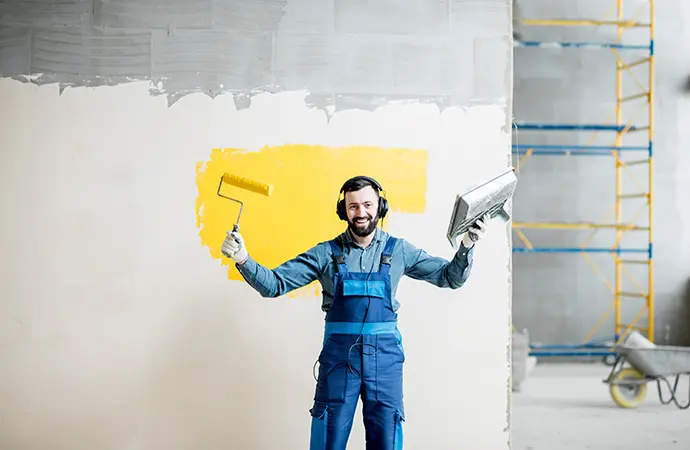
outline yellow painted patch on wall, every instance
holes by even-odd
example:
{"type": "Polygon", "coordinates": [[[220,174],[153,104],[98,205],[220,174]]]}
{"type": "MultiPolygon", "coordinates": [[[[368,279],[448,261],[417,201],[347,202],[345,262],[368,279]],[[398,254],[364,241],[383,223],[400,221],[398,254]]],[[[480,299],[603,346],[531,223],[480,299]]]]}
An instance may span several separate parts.
{"type": "MultiPolygon", "coordinates": [[[[239,211],[239,204],[216,195],[222,174],[226,172],[272,185],[274,190],[269,197],[224,184],[221,191],[224,195],[238,199],[244,203],[240,226],[248,251],[257,262],[271,269],[322,241],[330,239],[345,230],[346,224],[338,219],[335,210],[339,190],[345,180],[354,175],[367,175],[375,178],[382,184],[392,212],[421,213],[425,210],[428,152],[421,150],[396,149],[362,146],[336,148],[306,145],[286,145],[277,147],[266,147],[256,153],[238,149],[213,149],[207,163],[197,163],[197,181],[198,193],[196,209],[197,223],[202,244],[208,247],[212,256],[228,266],[228,279],[243,280],[230,259],[223,256],[220,250],[227,231],[232,229],[239,211]]],[[[295,292],[291,295],[320,295],[318,282],[295,292]]]]}

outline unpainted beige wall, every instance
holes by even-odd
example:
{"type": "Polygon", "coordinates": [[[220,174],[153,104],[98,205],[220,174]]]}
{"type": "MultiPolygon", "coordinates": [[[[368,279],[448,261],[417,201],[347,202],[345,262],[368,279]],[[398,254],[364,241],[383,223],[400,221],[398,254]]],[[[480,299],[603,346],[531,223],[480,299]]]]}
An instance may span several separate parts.
{"type": "MultiPolygon", "coordinates": [[[[263,299],[241,281],[228,280],[227,268],[201,244],[195,215],[197,163],[206,161],[213,147],[241,147],[249,151],[290,142],[331,146],[362,145],[422,149],[428,153],[426,204],[423,214],[391,213],[387,229],[438,256],[453,257],[445,235],[455,194],[503,170],[509,162],[510,143],[504,108],[487,106],[439,111],[435,105],[399,105],[368,112],[354,110],[335,114],[329,123],[322,111],[307,109],[302,92],[259,96],[248,110],[236,111],[231,97],[187,96],[169,108],[164,97],[150,97],[145,82],[110,87],[68,89],[60,96],[57,86],[36,86],[6,79],[0,80],[0,207],[2,214],[0,269],[0,448],[7,450],[163,450],[308,448],[310,413],[314,387],[312,367],[321,346],[323,319],[317,295],[263,299]]],[[[405,371],[406,449],[508,449],[510,238],[505,225],[494,224],[476,250],[475,266],[468,284],[454,292],[405,278],[399,290],[401,328],[407,354],[405,371]]],[[[293,215],[272,219],[285,221],[334,214],[334,210],[297,209],[293,215]]],[[[359,412],[349,448],[363,449],[363,431],[359,412]]],[[[338,167],[324,167],[338,177],[338,167]]]]}

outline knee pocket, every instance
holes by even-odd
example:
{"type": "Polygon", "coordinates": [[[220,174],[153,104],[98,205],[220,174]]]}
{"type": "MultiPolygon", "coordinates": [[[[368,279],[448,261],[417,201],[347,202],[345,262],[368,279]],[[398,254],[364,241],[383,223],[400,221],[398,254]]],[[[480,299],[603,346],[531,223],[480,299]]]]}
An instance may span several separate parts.
{"type": "Polygon", "coordinates": [[[310,446],[310,450],[325,450],[327,442],[328,412],[328,404],[321,402],[315,402],[310,412],[312,418],[311,423],[310,446]]]}
{"type": "Polygon", "coordinates": [[[396,410],[394,421],[393,450],[403,450],[403,422],[405,421],[404,412],[401,408],[396,410]]]}

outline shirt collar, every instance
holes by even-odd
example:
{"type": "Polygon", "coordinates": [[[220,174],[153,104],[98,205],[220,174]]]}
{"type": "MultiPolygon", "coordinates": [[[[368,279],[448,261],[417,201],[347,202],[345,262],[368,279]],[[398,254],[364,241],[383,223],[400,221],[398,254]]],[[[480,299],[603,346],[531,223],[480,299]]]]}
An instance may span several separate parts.
{"type": "MultiPolygon", "coordinates": [[[[341,239],[344,245],[359,246],[352,236],[351,232],[348,227],[341,235],[341,239]]],[[[379,242],[383,240],[386,236],[386,232],[377,227],[373,238],[369,246],[375,242],[379,242]]]]}

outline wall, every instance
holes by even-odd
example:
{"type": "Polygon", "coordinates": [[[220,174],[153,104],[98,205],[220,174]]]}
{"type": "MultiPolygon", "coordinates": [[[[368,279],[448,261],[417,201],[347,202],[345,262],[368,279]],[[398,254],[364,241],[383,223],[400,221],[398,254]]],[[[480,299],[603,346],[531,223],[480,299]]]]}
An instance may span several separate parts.
{"type": "MultiPolygon", "coordinates": [[[[685,57],[690,47],[690,36],[684,24],[690,20],[690,8],[685,1],[656,1],[654,98],[653,243],[656,342],[689,345],[686,288],[690,275],[690,215],[684,193],[690,191],[690,158],[687,151],[690,133],[685,125],[690,117],[690,95],[682,89],[690,72],[690,65],[685,57]]],[[[612,118],[616,100],[614,52],[604,49],[561,49],[553,48],[515,48],[515,121],[555,123],[603,123],[612,118]]],[[[514,262],[514,323],[519,328],[529,328],[531,339],[544,343],[581,343],[607,309],[614,297],[584,258],[577,254],[516,254],[514,262]]],[[[605,218],[615,203],[615,174],[613,157],[532,156],[525,160],[520,170],[521,188],[515,198],[515,221],[569,221],[612,222],[605,218]]],[[[525,18],[615,18],[615,2],[586,1],[558,2],[543,0],[521,0],[519,9],[525,18]]],[[[616,39],[616,27],[538,27],[525,25],[518,30],[525,41],[612,42],[616,39]]],[[[603,133],[535,132],[518,130],[514,137],[519,144],[579,144],[612,145],[614,133],[603,133]]],[[[534,230],[526,234],[536,245],[579,246],[591,232],[534,230]]],[[[642,192],[648,178],[639,170],[624,172],[623,186],[627,193],[642,192]],[[630,174],[643,186],[635,187],[630,174]]],[[[648,12],[645,1],[623,0],[624,16],[647,22],[648,12]]],[[[624,121],[647,124],[641,99],[623,105],[624,121]]],[[[610,283],[614,282],[613,263],[610,255],[594,255],[590,257],[610,283]]],[[[624,298],[623,321],[631,322],[643,303],[640,299],[624,298]]],[[[648,29],[633,29],[625,32],[624,42],[630,44],[649,43],[648,29]]],[[[639,200],[623,200],[623,218],[629,222],[643,203],[639,200]]],[[[647,246],[645,233],[633,232],[627,234],[623,245],[627,247],[647,246]]],[[[596,234],[590,246],[611,246],[615,235],[605,230],[596,234]]],[[[623,97],[641,92],[632,78],[625,71],[623,97]]],[[[593,337],[600,338],[613,334],[612,313],[593,337]]],[[[624,145],[646,145],[647,132],[630,134],[624,145]]],[[[647,290],[645,271],[632,268],[632,278],[647,290]]],[[[645,65],[633,69],[642,86],[648,85],[645,65]]],[[[622,54],[628,62],[643,57],[644,52],[626,52],[622,54]]],[[[636,286],[623,274],[626,290],[636,291],[636,286]]],[[[638,224],[648,224],[643,215],[638,224]]],[[[641,154],[627,159],[645,157],[641,154]]]]}
{"type": "MultiPolygon", "coordinates": [[[[323,319],[316,285],[277,299],[262,299],[243,282],[217,251],[224,234],[237,217],[236,205],[216,197],[217,178],[226,170],[275,184],[273,197],[240,192],[246,202],[241,224],[250,251],[269,267],[343,230],[333,211],[340,183],[354,172],[366,172],[382,180],[394,207],[385,228],[438,256],[453,257],[445,235],[455,194],[509,165],[511,98],[510,2],[412,2],[378,5],[355,1],[263,3],[204,1],[191,8],[175,1],[160,15],[157,2],[17,2],[0,4],[0,124],[0,206],[3,210],[0,350],[3,361],[0,394],[0,447],[15,450],[94,448],[183,450],[200,448],[307,448],[314,384],[312,369],[321,344],[323,319]]],[[[406,448],[508,448],[510,284],[510,232],[497,223],[477,249],[472,279],[459,291],[442,290],[406,278],[399,287],[400,323],[407,355],[405,374],[406,448]]],[[[349,449],[365,448],[359,411],[349,449]]]]}

